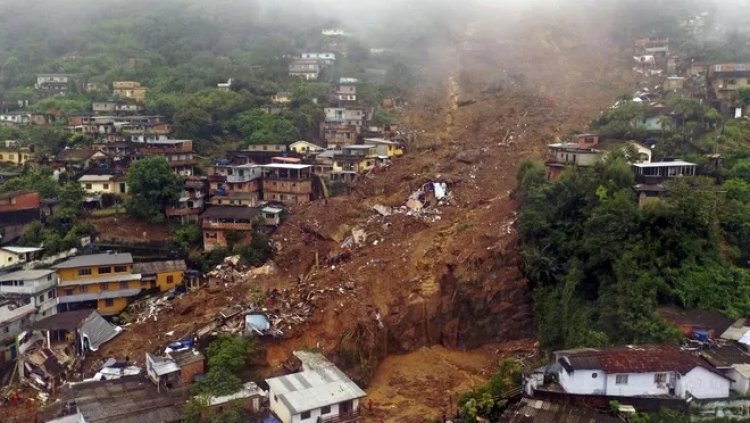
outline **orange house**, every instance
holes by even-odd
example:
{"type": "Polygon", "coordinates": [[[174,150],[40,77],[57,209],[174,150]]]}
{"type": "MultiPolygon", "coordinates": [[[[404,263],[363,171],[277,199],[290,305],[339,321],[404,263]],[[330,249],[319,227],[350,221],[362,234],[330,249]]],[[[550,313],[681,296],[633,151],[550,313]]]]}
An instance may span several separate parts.
{"type": "Polygon", "coordinates": [[[90,308],[96,308],[101,315],[115,315],[121,313],[126,307],[130,299],[139,295],[144,287],[140,274],[133,273],[133,260],[130,253],[104,253],[78,256],[53,266],[57,272],[59,280],[58,286],[59,312],[90,308]]]}

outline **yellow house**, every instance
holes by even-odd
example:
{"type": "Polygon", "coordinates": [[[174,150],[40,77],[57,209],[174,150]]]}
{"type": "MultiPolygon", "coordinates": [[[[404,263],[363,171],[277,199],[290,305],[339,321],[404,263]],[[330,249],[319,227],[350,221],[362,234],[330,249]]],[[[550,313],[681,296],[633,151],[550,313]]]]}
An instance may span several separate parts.
{"type": "Polygon", "coordinates": [[[147,289],[154,289],[158,288],[161,292],[165,292],[178,286],[182,285],[185,271],[187,270],[186,264],[184,260],[169,260],[143,263],[136,263],[134,266],[134,272],[140,274],[143,282],[148,284],[147,289]]]}
{"type": "Polygon", "coordinates": [[[291,151],[301,155],[305,155],[317,152],[325,151],[325,148],[310,142],[301,140],[293,143],[289,145],[290,152],[291,151]]]}
{"type": "Polygon", "coordinates": [[[126,98],[142,104],[146,99],[147,87],[142,87],[140,83],[135,81],[115,81],[113,84],[113,95],[120,98],[126,98]]]}
{"type": "Polygon", "coordinates": [[[387,140],[380,138],[368,138],[364,140],[365,145],[366,144],[375,146],[378,156],[390,158],[402,156],[404,154],[403,150],[398,142],[387,140]]]}
{"type": "Polygon", "coordinates": [[[0,143],[0,162],[21,166],[34,159],[33,151],[27,147],[20,147],[18,141],[14,140],[6,140],[1,142],[0,143]]]}
{"type": "Polygon", "coordinates": [[[126,182],[124,178],[119,178],[113,175],[83,175],[78,181],[86,194],[100,194],[104,193],[120,195],[124,195],[128,191],[126,182]]]}
{"type": "Polygon", "coordinates": [[[121,313],[126,307],[130,299],[139,295],[144,287],[140,274],[133,273],[133,260],[130,253],[105,253],[79,256],[53,266],[58,275],[58,311],[69,311],[81,309],[94,308],[102,315],[113,315],[121,313]]]}
{"type": "Polygon", "coordinates": [[[372,145],[348,145],[343,147],[335,153],[332,165],[332,172],[353,172],[362,173],[374,168],[377,164],[378,158],[376,151],[376,147],[372,145]]]}

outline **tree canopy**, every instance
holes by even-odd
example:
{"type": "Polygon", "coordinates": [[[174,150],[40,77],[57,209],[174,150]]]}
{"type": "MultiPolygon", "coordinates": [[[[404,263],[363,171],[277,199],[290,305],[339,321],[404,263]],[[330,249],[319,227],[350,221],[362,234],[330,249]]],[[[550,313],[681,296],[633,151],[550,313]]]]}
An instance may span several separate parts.
{"type": "Polygon", "coordinates": [[[137,161],[130,166],[127,177],[128,188],[130,195],[126,204],[128,213],[135,217],[155,221],[161,221],[164,217],[163,213],[165,208],[177,200],[182,189],[181,181],[172,171],[167,160],[162,157],[150,157],[137,161]]]}

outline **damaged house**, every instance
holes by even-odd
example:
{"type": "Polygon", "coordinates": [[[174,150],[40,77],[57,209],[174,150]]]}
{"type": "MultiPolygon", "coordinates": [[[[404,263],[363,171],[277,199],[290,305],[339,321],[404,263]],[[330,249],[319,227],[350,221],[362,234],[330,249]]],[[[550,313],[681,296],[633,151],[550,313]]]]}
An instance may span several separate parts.
{"type": "Polygon", "coordinates": [[[76,310],[78,311],[62,312],[33,323],[28,331],[19,338],[18,372],[20,377],[26,380],[38,389],[49,391],[53,390],[65,380],[68,372],[74,371],[82,358],[90,351],[97,351],[101,346],[121,333],[120,328],[108,322],[94,310],[76,310]]]}
{"type": "Polygon", "coordinates": [[[266,379],[269,389],[269,399],[271,412],[283,423],[307,421],[346,423],[362,422],[359,411],[360,402],[367,394],[353,382],[340,370],[320,353],[307,351],[295,351],[294,355],[302,362],[300,372],[288,375],[266,379]]]}
{"type": "Polygon", "coordinates": [[[169,389],[191,385],[197,376],[205,373],[205,358],[198,350],[188,349],[183,351],[171,351],[164,357],[155,356],[147,353],[145,357],[146,368],[146,372],[150,380],[155,383],[160,390],[163,388],[169,389]]]}

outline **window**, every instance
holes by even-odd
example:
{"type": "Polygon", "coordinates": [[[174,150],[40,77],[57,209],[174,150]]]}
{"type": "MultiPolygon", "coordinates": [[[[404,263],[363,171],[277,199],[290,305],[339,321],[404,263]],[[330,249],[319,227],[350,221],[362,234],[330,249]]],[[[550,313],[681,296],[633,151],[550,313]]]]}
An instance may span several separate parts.
{"type": "Polygon", "coordinates": [[[114,266],[114,273],[122,273],[127,272],[127,266],[119,265],[121,266],[114,266]]]}
{"type": "Polygon", "coordinates": [[[109,266],[101,266],[103,267],[98,267],[98,273],[101,274],[105,274],[112,273],[112,268],[109,266]]]}
{"type": "Polygon", "coordinates": [[[85,184],[85,189],[90,190],[92,189],[92,184],[88,183],[85,184]]]}
{"type": "Polygon", "coordinates": [[[3,333],[9,333],[9,326],[5,326],[4,328],[3,326],[3,333]]]}
{"type": "Polygon", "coordinates": [[[321,414],[326,415],[324,414],[329,414],[331,411],[331,407],[329,406],[325,406],[321,408],[321,414]]]}
{"type": "Polygon", "coordinates": [[[104,190],[108,190],[109,188],[109,184],[103,184],[103,188],[104,190]]]}
{"type": "Polygon", "coordinates": [[[310,418],[311,414],[310,415],[310,411],[306,411],[306,412],[301,413],[301,420],[305,420],[310,418]]]}
{"type": "Polygon", "coordinates": [[[105,307],[110,307],[114,306],[114,299],[105,299],[105,307]]]}
{"type": "Polygon", "coordinates": [[[119,283],[119,288],[122,290],[128,289],[129,287],[129,285],[127,281],[124,281],[119,283]]]}
{"type": "Polygon", "coordinates": [[[40,303],[44,302],[44,298],[45,298],[43,294],[38,297],[39,303],[40,303]]]}
{"type": "Polygon", "coordinates": [[[105,291],[109,290],[109,284],[107,283],[103,283],[99,285],[101,286],[100,287],[101,291],[105,291]]]}
{"type": "Polygon", "coordinates": [[[168,275],[170,276],[167,276],[166,280],[167,284],[171,284],[174,283],[174,276],[172,275],[168,275]]]}
{"type": "Polygon", "coordinates": [[[654,375],[654,382],[659,385],[666,384],[667,380],[667,374],[665,373],[658,373],[654,375]]]}
{"type": "Polygon", "coordinates": [[[628,384],[628,375],[616,375],[615,385],[624,385],[628,384]]]}
{"type": "Polygon", "coordinates": [[[56,298],[57,297],[57,293],[56,289],[53,289],[48,292],[48,299],[56,298]]]}
{"type": "Polygon", "coordinates": [[[69,296],[74,295],[74,290],[71,288],[66,288],[64,291],[66,296],[69,296]]]}

